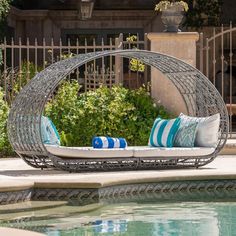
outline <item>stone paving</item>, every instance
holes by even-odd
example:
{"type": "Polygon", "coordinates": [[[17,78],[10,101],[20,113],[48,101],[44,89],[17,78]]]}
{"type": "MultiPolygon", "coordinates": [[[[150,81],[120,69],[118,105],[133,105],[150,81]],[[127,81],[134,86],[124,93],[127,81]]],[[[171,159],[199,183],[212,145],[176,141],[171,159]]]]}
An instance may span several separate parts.
{"type": "Polygon", "coordinates": [[[44,234],[38,233],[30,231],[21,230],[17,229],[9,228],[0,227],[0,235],[3,236],[42,236],[46,234],[44,234]]]}
{"type": "Polygon", "coordinates": [[[170,181],[187,180],[197,180],[220,179],[236,179],[236,156],[224,155],[226,156],[219,156],[211,163],[198,169],[159,170],[135,171],[112,172],[70,173],[54,170],[45,170],[35,169],[29,166],[22,160],[18,158],[6,159],[0,159],[0,188],[1,192],[13,190],[26,189],[31,187],[70,188],[96,188],[115,185],[124,184],[170,181]]]}
{"type": "MultiPolygon", "coordinates": [[[[45,170],[35,169],[29,166],[22,160],[18,158],[4,159],[0,159],[0,193],[4,194],[4,193],[24,190],[36,188],[90,188],[98,188],[106,186],[110,186],[123,184],[142,183],[152,183],[166,181],[195,180],[203,180],[236,179],[236,156],[230,155],[223,155],[218,157],[211,163],[202,168],[196,169],[161,170],[112,172],[82,173],[70,173],[54,170],[45,170]]],[[[21,235],[38,236],[42,234],[14,229],[0,228],[0,235],[21,235]]],[[[6,205],[0,207],[10,207],[6,205]]]]}

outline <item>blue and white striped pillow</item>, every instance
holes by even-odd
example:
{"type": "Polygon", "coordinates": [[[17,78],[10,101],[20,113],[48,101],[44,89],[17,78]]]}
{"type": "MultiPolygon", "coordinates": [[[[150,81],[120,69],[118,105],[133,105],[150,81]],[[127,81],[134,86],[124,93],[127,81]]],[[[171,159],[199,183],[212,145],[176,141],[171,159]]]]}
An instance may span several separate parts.
{"type": "Polygon", "coordinates": [[[149,146],[160,147],[173,147],[173,144],[174,138],[178,130],[180,123],[181,119],[179,118],[167,120],[159,118],[157,118],[154,122],[151,132],[149,140],[149,146]]]}

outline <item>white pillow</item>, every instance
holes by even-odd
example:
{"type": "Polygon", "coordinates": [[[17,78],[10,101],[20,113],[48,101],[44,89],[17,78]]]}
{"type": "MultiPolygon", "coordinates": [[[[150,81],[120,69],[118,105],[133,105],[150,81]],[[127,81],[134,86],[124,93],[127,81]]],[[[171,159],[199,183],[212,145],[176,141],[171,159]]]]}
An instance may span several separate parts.
{"type": "Polygon", "coordinates": [[[218,134],[220,123],[220,114],[218,113],[214,115],[207,117],[192,117],[185,115],[182,112],[179,117],[181,118],[181,122],[192,123],[196,122],[198,123],[195,141],[195,146],[200,147],[212,147],[216,148],[218,140],[218,134]]]}

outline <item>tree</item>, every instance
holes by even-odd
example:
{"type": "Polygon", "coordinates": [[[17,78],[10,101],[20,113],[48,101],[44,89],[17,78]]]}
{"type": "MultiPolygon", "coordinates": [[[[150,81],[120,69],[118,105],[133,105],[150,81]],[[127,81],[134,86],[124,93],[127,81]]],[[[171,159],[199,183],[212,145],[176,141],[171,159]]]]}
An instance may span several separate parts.
{"type": "Polygon", "coordinates": [[[11,0],[0,0],[0,42],[2,38],[3,40],[4,34],[6,31],[7,21],[6,23],[6,18],[10,8],[10,4],[11,0]]]}
{"type": "Polygon", "coordinates": [[[9,11],[10,5],[11,0],[0,0],[0,21],[4,20],[7,15],[8,11],[9,11]]]}
{"type": "Polygon", "coordinates": [[[187,27],[200,28],[206,25],[209,26],[216,26],[220,25],[221,15],[221,11],[223,3],[223,1],[221,0],[186,0],[189,6],[189,10],[186,14],[186,20],[184,25],[187,27]]]}

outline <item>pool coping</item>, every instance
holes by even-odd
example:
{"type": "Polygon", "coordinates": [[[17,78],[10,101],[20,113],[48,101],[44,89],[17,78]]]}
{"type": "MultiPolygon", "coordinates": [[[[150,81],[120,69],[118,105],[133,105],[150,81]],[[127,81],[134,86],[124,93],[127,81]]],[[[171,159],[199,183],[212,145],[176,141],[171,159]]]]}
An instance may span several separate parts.
{"type": "Polygon", "coordinates": [[[3,235],[8,236],[6,235],[15,236],[45,236],[45,234],[43,234],[36,232],[25,230],[12,228],[0,227],[0,235],[3,235]]]}
{"type": "MultiPolygon", "coordinates": [[[[19,167],[15,168],[9,159],[5,162],[1,160],[0,171],[0,205],[8,204],[32,200],[52,200],[54,201],[68,199],[66,200],[79,199],[79,203],[90,201],[95,202],[99,199],[103,199],[106,190],[106,196],[114,194],[119,190],[119,195],[124,195],[123,190],[127,192],[132,188],[140,195],[144,187],[151,189],[158,188],[161,190],[154,194],[158,194],[165,190],[167,185],[169,189],[174,188],[175,194],[181,193],[181,183],[188,184],[188,188],[198,191],[196,185],[201,183],[208,184],[210,189],[219,186],[227,192],[227,185],[231,186],[229,190],[233,196],[236,191],[236,167],[234,171],[234,164],[236,164],[236,157],[221,159],[210,165],[205,168],[195,169],[171,170],[157,171],[153,170],[143,171],[133,171],[94,173],[83,173],[79,174],[62,172],[53,170],[36,170],[29,167],[21,160],[17,158],[17,163],[19,163],[19,167]],[[178,184],[180,187],[176,187],[178,184]]],[[[170,194],[171,196],[171,190],[168,190],[170,194]]]]}
{"type": "Polygon", "coordinates": [[[115,202],[144,200],[145,198],[150,199],[173,200],[181,199],[184,200],[194,200],[205,199],[205,197],[218,198],[236,198],[236,179],[223,178],[197,179],[190,178],[188,179],[167,181],[161,180],[156,182],[152,181],[132,183],[122,183],[114,185],[104,186],[97,188],[79,188],[75,186],[65,188],[61,187],[44,187],[42,184],[40,187],[32,186],[27,189],[20,189],[18,185],[17,190],[0,192],[0,205],[3,205],[28,201],[61,201],[76,202],[77,205],[85,205],[102,202],[115,202]]]}

